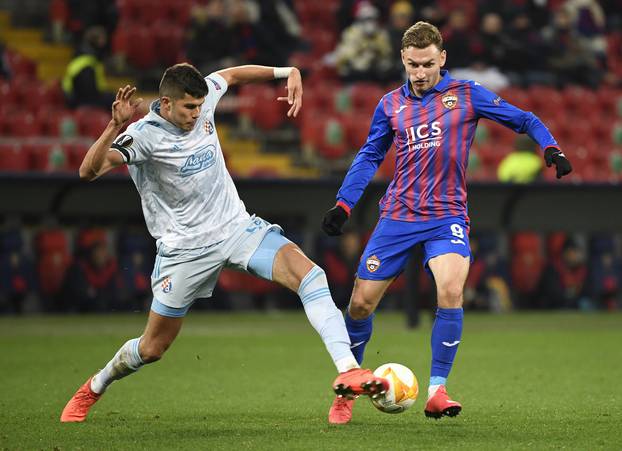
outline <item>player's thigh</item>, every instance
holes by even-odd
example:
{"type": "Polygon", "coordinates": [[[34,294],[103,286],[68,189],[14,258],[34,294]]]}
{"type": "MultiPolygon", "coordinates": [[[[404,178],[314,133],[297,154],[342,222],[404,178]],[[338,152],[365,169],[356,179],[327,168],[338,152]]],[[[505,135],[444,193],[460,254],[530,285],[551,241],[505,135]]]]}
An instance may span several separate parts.
{"type": "Polygon", "coordinates": [[[361,279],[356,277],[348,309],[350,316],[354,319],[362,319],[367,317],[374,312],[386,291],[395,278],[394,277],[386,280],[377,280],[361,279]]]}
{"type": "Polygon", "coordinates": [[[462,295],[470,265],[470,257],[461,255],[456,253],[448,253],[433,257],[428,261],[428,265],[434,277],[438,297],[439,307],[446,308],[457,308],[462,306],[462,295]]]}
{"type": "Polygon", "coordinates": [[[180,330],[183,322],[183,317],[167,317],[153,311],[150,311],[147,323],[139,345],[139,352],[144,361],[148,362],[159,359],[162,355],[174,341],[180,330]]]}

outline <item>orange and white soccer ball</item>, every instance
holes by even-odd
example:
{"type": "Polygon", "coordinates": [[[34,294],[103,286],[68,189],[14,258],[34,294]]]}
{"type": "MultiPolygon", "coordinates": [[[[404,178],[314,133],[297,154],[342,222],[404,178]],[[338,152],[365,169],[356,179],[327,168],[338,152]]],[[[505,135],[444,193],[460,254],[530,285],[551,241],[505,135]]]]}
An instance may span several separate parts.
{"type": "Polygon", "coordinates": [[[386,413],[400,413],[408,409],[414,404],[418,394],[418,382],[413,372],[405,366],[397,363],[388,363],[380,366],[374,371],[374,375],[385,378],[389,381],[389,390],[383,395],[371,400],[373,405],[379,410],[386,413]]]}

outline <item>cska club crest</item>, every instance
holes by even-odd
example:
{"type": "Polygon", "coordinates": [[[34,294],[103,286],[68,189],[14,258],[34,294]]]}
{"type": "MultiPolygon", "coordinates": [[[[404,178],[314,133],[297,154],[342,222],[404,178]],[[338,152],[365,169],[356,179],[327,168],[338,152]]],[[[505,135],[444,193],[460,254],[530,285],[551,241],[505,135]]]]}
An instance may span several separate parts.
{"type": "Polygon", "coordinates": [[[458,102],[458,98],[454,93],[450,92],[449,92],[443,96],[441,100],[444,107],[448,109],[452,109],[456,106],[458,102]]]}
{"type": "Polygon", "coordinates": [[[207,134],[211,135],[214,131],[214,127],[211,121],[207,120],[204,123],[204,130],[207,134]]]}
{"type": "Polygon", "coordinates": [[[380,264],[381,263],[379,259],[376,255],[373,255],[367,259],[366,262],[366,266],[369,272],[374,272],[379,268],[380,264]]]}

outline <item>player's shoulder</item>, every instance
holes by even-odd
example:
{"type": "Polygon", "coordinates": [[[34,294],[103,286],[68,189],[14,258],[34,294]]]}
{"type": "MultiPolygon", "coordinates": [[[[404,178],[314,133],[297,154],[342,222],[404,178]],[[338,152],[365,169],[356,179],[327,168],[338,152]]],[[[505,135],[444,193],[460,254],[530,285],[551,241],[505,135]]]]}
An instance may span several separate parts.
{"type": "Polygon", "coordinates": [[[451,79],[446,85],[444,91],[453,89],[476,88],[481,85],[477,82],[469,79],[451,79]]]}
{"type": "Polygon", "coordinates": [[[156,145],[163,140],[167,133],[162,123],[155,120],[148,115],[129,125],[123,135],[127,135],[131,136],[133,140],[143,143],[145,145],[156,145]]]}
{"type": "Polygon", "coordinates": [[[379,105],[383,106],[387,106],[396,101],[401,101],[404,96],[404,84],[394,89],[385,93],[379,101],[379,105]]]}

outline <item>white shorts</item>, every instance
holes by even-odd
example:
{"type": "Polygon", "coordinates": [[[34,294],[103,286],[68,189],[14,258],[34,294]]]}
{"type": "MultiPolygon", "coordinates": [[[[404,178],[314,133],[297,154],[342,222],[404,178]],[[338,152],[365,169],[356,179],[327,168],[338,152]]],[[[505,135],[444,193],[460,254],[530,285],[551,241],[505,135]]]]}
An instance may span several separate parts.
{"type": "Polygon", "coordinates": [[[193,249],[173,249],[160,242],[151,278],[152,290],[154,298],[151,309],[160,314],[171,317],[182,317],[196,299],[210,297],[217,282],[221,271],[224,267],[228,267],[247,272],[248,263],[267,233],[273,230],[282,233],[282,229],[279,225],[271,224],[260,218],[253,215],[247,221],[243,222],[229,238],[221,242],[206,247],[193,249]]]}

